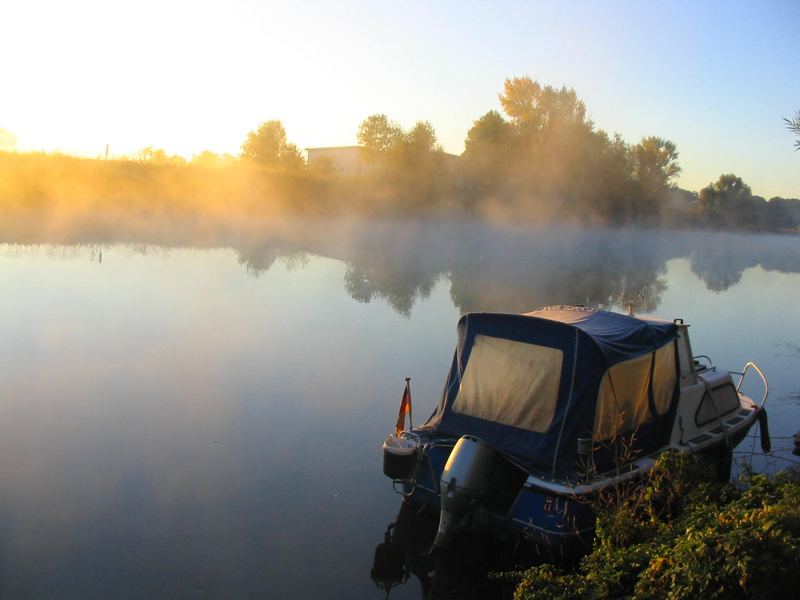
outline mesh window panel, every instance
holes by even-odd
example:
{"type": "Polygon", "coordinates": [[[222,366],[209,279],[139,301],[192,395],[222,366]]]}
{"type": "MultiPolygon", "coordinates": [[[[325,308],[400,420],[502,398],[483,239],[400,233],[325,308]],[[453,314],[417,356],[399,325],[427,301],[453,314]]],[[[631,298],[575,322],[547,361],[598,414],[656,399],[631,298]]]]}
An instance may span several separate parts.
{"type": "Polygon", "coordinates": [[[657,350],[655,354],[655,358],[653,384],[653,392],[656,411],[658,415],[663,415],[668,411],[674,392],[677,381],[677,377],[675,359],[675,343],[672,342],[657,350]]]}
{"type": "Polygon", "coordinates": [[[558,396],[563,358],[562,350],[493,337],[477,335],[475,339],[457,397],[452,408],[454,412],[540,433],[547,431],[553,419],[558,396]]]}
{"type": "Polygon", "coordinates": [[[593,435],[595,440],[608,440],[619,434],[626,433],[648,420],[649,416],[648,392],[652,357],[652,353],[616,364],[606,372],[601,382],[596,409],[593,435]]]}

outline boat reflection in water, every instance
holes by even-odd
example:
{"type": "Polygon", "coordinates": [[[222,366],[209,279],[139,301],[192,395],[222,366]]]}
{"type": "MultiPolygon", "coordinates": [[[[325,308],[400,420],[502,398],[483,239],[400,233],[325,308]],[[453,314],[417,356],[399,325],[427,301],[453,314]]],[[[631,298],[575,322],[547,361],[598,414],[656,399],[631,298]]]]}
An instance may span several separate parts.
{"type": "Polygon", "coordinates": [[[503,544],[489,537],[466,535],[460,537],[458,546],[438,551],[431,551],[438,527],[439,513],[427,507],[415,507],[404,500],[395,519],[388,526],[382,542],[376,546],[370,576],[377,587],[384,591],[388,599],[392,589],[398,586],[413,585],[415,578],[419,583],[422,599],[433,600],[448,598],[471,599],[509,599],[513,597],[514,583],[491,574],[518,569],[535,561],[536,557],[530,553],[531,548],[503,544]]]}

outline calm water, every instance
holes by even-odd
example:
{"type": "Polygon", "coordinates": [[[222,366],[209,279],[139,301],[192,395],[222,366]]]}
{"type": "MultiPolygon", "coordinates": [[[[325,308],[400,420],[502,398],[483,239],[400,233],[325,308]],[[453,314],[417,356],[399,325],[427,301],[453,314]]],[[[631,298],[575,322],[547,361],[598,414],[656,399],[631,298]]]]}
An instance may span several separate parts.
{"type": "MultiPolygon", "coordinates": [[[[433,409],[449,366],[459,313],[470,310],[523,311],[558,302],[621,307],[632,301],[638,311],[690,322],[694,352],[709,354],[717,365],[737,370],[750,358],[760,363],[771,381],[769,412],[776,457],[763,457],[749,438],[736,455],[767,471],[789,465],[791,435],[800,429],[800,321],[795,314],[800,294],[800,237],[696,233],[506,229],[479,225],[351,224],[304,223],[225,237],[134,240],[75,240],[74,244],[0,245],[0,598],[286,597],[382,598],[370,578],[373,552],[400,503],[381,471],[380,442],[393,424],[405,377],[411,376],[416,423],[433,409]]],[[[419,584],[413,580],[392,592],[392,598],[419,598],[419,584]]]]}

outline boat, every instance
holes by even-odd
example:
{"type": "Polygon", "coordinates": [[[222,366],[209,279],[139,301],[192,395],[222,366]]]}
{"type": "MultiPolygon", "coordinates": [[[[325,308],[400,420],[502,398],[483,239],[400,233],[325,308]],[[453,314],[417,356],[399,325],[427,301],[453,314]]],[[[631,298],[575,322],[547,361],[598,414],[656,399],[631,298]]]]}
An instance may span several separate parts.
{"type": "Polygon", "coordinates": [[[439,511],[439,525],[431,550],[445,550],[463,533],[485,534],[504,541],[531,543],[550,557],[578,557],[591,547],[596,515],[594,499],[604,492],[645,478],[660,454],[669,451],[696,453],[713,459],[719,478],[730,478],[732,450],[759,421],[763,449],[770,450],[765,405],[769,390],[766,377],[754,361],[746,364],[735,383],[731,372],[717,368],[707,356],[693,354],[687,325],[681,318],[670,321],[577,306],[550,306],[527,314],[471,313],[461,316],[457,328],[457,347],[439,404],[424,424],[406,429],[404,413],[410,411],[410,392],[407,381],[397,428],[383,443],[383,470],[408,505],[439,511]],[[757,402],[742,393],[742,384],[753,372],[759,377],[764,396],[757,402]]]}

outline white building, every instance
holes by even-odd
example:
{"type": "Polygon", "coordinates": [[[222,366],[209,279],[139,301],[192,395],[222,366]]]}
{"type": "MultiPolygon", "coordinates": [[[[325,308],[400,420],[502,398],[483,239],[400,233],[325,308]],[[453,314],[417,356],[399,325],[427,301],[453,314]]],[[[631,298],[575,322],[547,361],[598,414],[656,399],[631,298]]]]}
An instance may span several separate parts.
{"type": "MultiPolygon", "coordinates": [[[[306,148],[307,158],[307,163],[310,168],[331,169],[338,174],[348,176],[357,176],[369,173],[374,168],[365,155],[363,147],[357,146],[341,146],[306,148]]],[[[448,171],[452,174],[457,173],[461,157],[453,154],[442,152],[441,157],[448,171]]]]}

